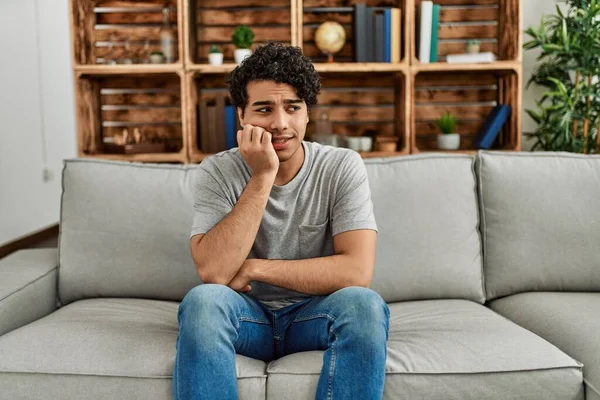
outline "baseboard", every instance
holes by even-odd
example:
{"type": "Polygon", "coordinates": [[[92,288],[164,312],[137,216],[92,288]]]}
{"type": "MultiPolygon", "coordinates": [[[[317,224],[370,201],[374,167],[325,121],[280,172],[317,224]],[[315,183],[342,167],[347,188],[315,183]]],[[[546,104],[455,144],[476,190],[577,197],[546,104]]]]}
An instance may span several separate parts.
{"type": "Polygon", "coordinates": [[[0,259],[16,251],[23,249],[29,248],[42,241],[58,236],[59,232],[59,228],[58,224],[56,224],[51,226],[30,234],[17,239],[4,245],[0,246],[0,259]]]}

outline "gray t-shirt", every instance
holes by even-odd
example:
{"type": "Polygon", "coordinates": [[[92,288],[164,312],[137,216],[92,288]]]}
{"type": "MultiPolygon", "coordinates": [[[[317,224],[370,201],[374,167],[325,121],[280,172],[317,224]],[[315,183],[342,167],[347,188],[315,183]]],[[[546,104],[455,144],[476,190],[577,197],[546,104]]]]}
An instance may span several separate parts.
{"type": "MultiPolygon", "coordinates": [[[[334,255],[333,236],[346,231],[361,229],[377,230],[365,166],[359,154],[352,150],[321,145],[313,142],[304,142],[305,160],[298,174],[288,183],[282,186],[274,185],[269,197],[258,233],[248,258],[296,260],[334,255]]],[[[194,199],[194,217],[191,236],[207,233],[231,211],[251,177],[251,170],[239,152],[238,147],[206,158],[198,167],[194,199]]],[[[252,282],[250,294],[273,310],[312,297],[308,295],[260,282],[252,282]]]]}

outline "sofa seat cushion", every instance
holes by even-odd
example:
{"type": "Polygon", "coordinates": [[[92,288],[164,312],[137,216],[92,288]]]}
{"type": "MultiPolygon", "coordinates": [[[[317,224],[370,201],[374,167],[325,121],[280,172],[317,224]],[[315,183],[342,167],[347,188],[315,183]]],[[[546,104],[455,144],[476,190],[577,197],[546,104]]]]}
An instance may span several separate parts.
{"type": "MultiPolygon", "coordinates": [[[[179,303],[174,302],[138,299],[90,299],[74,302],[39,320],[0,337],[0,399],[80,399],[84,398],[105,399],[172,399],[172,378],[178,330],[177,313],[179,303]]],[[[240,399],[265,399],[266,364],[260,361],[241,356],[236,356],[237,370],[240,399]]]]}
{"type": "Polygon", "coordinates": [[[574,358],[584,364],[583,373],[586,386],[586,399],[600,400],[600,293],[537,292],[519,294],[497,300],[490,304],[493,309],[520,325],[549,341],[574,358]]]}
{"type": "MultiPolygon", "coordinates": [[[[584,391],[581,364],[559,350],[555,346],[479,304],[464,300],[432,300],[389,304],[391,312],[384,399],[396,400],[407,399],[536,399],[583,399],[584,391]]],[[[282,400],[302,400],[314,399],[318,379],[322,365],[323,352],[316,351],[290,355],[268,364],[267,398],[282,400]]]]}

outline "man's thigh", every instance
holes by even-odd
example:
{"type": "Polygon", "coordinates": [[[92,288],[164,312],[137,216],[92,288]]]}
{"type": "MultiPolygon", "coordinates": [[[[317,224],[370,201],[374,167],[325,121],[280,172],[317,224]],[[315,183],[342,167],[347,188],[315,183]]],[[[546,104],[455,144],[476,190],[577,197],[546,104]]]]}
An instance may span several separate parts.
{"type": "Polygon", "coordinates": [[[238,338],[234,345],[236,353],[249,357],[267,362],[274,360],[274,343],[272,323],[264,308],[260,305],[258,301],[247,295],[239,293],[240,299],[242,303],[238,316],[239,325],[238,334],[238,338]]]}

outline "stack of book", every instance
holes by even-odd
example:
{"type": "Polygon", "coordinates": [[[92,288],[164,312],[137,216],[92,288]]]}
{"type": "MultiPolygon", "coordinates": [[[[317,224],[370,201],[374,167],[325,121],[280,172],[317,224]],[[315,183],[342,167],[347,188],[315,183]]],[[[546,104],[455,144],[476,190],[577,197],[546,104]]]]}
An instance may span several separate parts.
{"type": "MultiPolygon", "coordinates": [[[[419,12],[417,35],[418,41],[418,59],[423,64],[438,62],[438,36],[440,24],[440,14],[441,6],[428,0],[423,0],[421,4],[419,12]]],[[[446,61],[449,63],[488,63],[496,61],[496,57],[494,53],[488,52],[482,53],[466,54],[448,54],[446,61]]]]}
{"type": "Polygon", "coordinates": [[[356,62],[378,62],[397,63],[401,61],[401,9],[389,7],[371,7],[367,6],[363,3],[356,3],[354,7],[353,17],[354,27],[354,49],[356,62]]]}
{"type": "Polygon", "coordinates": [[[235,106],[228,104],[228,100],[226,96],[219,93],[214,101],[208,100],[199,101],[198,108],[199,121],[200,125],[198,132],[198,147],[202,153],[215,153],[229,149],[237,146],[237,130],[240,129],[239,122],[235,106]]]}

